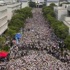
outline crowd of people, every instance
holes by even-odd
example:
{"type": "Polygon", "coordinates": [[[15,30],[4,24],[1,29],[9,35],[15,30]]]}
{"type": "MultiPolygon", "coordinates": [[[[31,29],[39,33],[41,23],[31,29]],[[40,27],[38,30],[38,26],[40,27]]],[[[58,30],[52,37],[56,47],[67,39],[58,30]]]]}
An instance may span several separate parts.
{"type": "Polygon", "coordinates": [[[70,55],[69,57],[70,54],[67,53],[67,50],[64,45],[62,40],[58,39],[54,33],[52,28],[50,26],[48,22],[46,22],[43,16],[41,11],[39,9],[34,11],[33,12],[33,18],[30,19],[30,17],[27,21],[26,19],[26,25],[24,31],[23,39],[23,43],[26,49],[27,48],[38,49],[43,50],[47,50],[47,52],[51,54],[57,58],[63,61],[69,61],[70,59],[70,55]]]}
{"type": "Polygon", "coordinates": [[[48,22],[49,21],[45,21],[44,17],[43,17],[41,9],[37,8],[38,9],[34,9],[32,10],[33,16],[32,18],[28,18],[26,21],[25,27],[23,31],[24,31],[24,33],[21,39],[19,44],[18,45],[14,45],[10,50],[10,57],[11,59],[6,66],[7,66],[7,70],[70,70],[70,55],[68,51],[64,46],[63,42],[57,38],[53,31],[53,30],[50,26],[48,22]]]}
{"type": "Polygon", "coordinates": [[[20,49],[23,50],[22,54],[24,55],[25,53],[25,56],[23,58],[25,64],[24,65],[24,70],[70,70],[70,66],[69,68],[70,62],[70,53],[69,55],[68,51],[64,46],[64,45],[61,40],[57,38],[53,31],[53,30],[50,26],[48,22],[46,21],[45,20],[42,14],[41,9],[34,9],[33,12],[33,18],[29,18],[26,20],[26,24],[24,29],[24,33],[21,41],[22,43],[22,44],[19,48],[18,46],[19,51],[20,49]],[[43,61],[44,59],[44,63],[43,61]],[[35,64],[35,68],[34,66],[35,64]]]}
{"type": "Polygon", "coordinates": [[[27,55],[24,56],[15,60],[14,59],[10,61],[7,65],[8,70],[70,70],[69,66],[65,63],[63,63],[59,60],[56,59],[56,58],[51,55],[47,54],[47,53],[45,50],[41,51],[33,50],[28,50],[28,51],[27,55]]]}

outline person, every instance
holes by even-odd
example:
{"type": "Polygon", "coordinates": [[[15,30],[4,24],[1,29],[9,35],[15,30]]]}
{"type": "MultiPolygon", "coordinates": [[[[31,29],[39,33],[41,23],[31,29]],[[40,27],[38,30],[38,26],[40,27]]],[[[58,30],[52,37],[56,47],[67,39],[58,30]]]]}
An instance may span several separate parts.
{"type": "Polygon", "coordinates": [[[16,36],[15,40],[16,38],[16,44],[19,44],[19,40],[16,36]]]}
{"type": "Polygon", "coordinates": [[[10,53],[8,53],[7,57],[7,61],[11,60],[10,59],[10,53]]]}

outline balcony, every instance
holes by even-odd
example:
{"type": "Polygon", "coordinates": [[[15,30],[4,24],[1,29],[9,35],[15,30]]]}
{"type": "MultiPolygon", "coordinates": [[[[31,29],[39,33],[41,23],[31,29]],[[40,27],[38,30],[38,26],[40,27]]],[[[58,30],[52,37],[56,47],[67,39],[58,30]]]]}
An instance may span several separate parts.
{"type": "Polygon", "coordinates": [[[10,20],[11,20],[11,19],[13,15],[13,11],[19,9],[20,9],[21,5],[21,3],[11,3],[13,4],[8,4],[7,7],[7,13],[8,11],[7,15],[7,19],[10,20]]]}
{"type": "Polygon", "coordinates": [[[18,6],[20,6],[21,3],[11,3],[13,4],[8,4],[7,7],[10,8],[14,8],[18,6]]]}
{"type": "Polygon", "coordinates": [[[0,36],[7,28],[8,26],[7,23],[8,25],[7,20],[7,6],[6,5],[4,6],[0,6],[0,36]]]}
{"type": "Polygon", "coordinates": [[[6,4],[5,6],[0,6],[0,11],[6,10],[7,8],[6,4]]]}
{"type": "Polygon", "coordinates": [[[5,18],[0,19],[0,27],[1,27],[6,24],[4,23],[7,23],[7,16],[3,17],[5,18]]]}
{"type": "Polygon", "coordinates": [[[0,28],[0,36],[8,27],[8,23],[7,22],[1,27],[0,28]]]}

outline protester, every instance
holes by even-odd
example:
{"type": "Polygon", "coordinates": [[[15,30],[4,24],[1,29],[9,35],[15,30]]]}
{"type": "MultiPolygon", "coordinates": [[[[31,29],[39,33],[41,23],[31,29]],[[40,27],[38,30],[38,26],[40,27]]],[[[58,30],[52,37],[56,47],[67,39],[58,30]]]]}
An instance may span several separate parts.
{"type": "Polygon", "coordinates": [[[33,9],[33,18],[28,18],[26,21],[25,27],[24,29],[24,33],[22,39],[21,41],[20,39],[20,44],[17,45],[12,47],[10,54],[11,59],[8,63],[7,66],[7,70],[70,70],[70,56],[68,52],[66,53],[64,49],[63,47],[62,49],[62,45],[60,49],[60,47],[57,36],[54,34],[53,30],[50,26],[48,22],[49,21],[45,21],[44,17],[43,17],[41,9],[37,8],[39,9],[33,9]],[[62,50],[64,51],[61,51],[62,50]]]}

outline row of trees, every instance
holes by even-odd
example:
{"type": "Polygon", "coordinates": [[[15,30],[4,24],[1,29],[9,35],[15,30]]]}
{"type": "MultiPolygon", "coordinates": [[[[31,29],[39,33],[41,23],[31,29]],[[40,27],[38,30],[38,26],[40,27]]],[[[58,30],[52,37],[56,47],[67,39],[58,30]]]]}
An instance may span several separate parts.
{"type": "Polygon", "coordinates": [[[15,11],[15,16],[14,14],[10,22],[9,23],[9,27],[5,34],[7,34],[12,37],[12,36],[16,35],[14,34],[16,33],[21,29],[19,28],[24,27],[24,25],[26,18],[31,17],[32,17],[32,13],[31,10],[33,10],[29,7],[25,7],[25,8],[18,10],[15,11]]]}
{"type": "Polygon", "coordinates": [[[26,20],[26,18],[28,18],[28,17],[32,17],[32,13],[31,10],[33,10],[30,7],[26,7],[19,10],[14,11],[14,14],[11,20],[9,21],[8,29],[6,30],[6,32],[3,34],[2,37],[0,37],[0,48],[1,50],[7,50],[8,51],[9,49],[8,47],[6,47],[6,45],[4,45],[6,41],[6,39],[8,36],[10,39],[13,38],[15,34],[20,31],[21,26],[23,29],[25,24],[25,20],[26,20]],[[4,47],[5,46],[5,47],[4,47]]]}
{"type": "Polygon", "coordinates": [[[55,34],[57,35],[57,37],[64,40],[64,42],[68,49],[70,49],[70,36],[68,36],[68,30],[69,30],[67,26],[62,22],[57,20],[54,12],[53,7],[56,5],[52,3],[52,4],[49,5],[51,6],[46,6],[42,8],[44,9],[42,9],[44,17],[46,18],[53,29],[55,34]]]}

